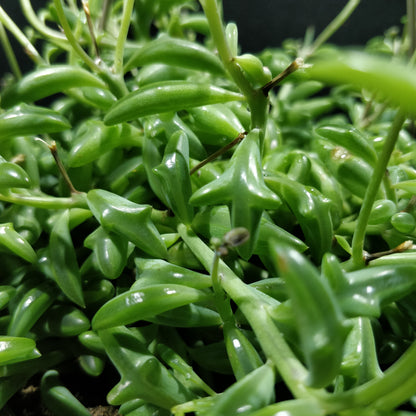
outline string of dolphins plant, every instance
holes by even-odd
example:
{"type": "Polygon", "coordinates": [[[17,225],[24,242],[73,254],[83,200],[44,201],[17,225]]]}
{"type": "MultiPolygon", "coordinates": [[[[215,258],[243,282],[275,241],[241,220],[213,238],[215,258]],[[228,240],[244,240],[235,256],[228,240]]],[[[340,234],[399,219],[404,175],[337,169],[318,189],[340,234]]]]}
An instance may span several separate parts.
{"type": "Polygon", "coordinates": [[[22,389],[33,384],[39,388],[42,405],[54,414],[87,415],[104,399],[120,415],[248,415],[257,416],[392,415],[403,416],[415,413],[416,328],[415,295],[416,181],[414,127],[416,80],[414,69],[415,3],[408,0],[407,20],[402,33],[391,29],[359,51],[341,50],[327,41],[359,6],[360,0],[350,0],[325,30],[313,40],[308,33],[303,41],[290,40],[256,55],[240,53],[237,25],[222,21],[222,0],[84,0],[80,8],[74,0],[52,0],[35,13],[29,0],[20,0],[20,6],[31,28],[23,33],[0,6],[0,38],[13,74],[2,81],[0,107],[0,257],[2,264],[0,287],[0,409],[8,415],[21,414],[22,389]],[[33,70],[23,74],[7,34],[14,37],[33,61],[33,70]],[[98,404],[87,385],[103,385],[98,404]]]}

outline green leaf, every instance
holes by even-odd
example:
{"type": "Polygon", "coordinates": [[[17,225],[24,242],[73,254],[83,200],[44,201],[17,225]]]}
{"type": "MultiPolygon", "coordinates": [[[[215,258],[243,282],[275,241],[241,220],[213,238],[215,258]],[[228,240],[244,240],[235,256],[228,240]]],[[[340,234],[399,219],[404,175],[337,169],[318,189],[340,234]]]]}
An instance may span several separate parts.
{"type": "Polygon", "coordinates": [[[167,36],[163,36],[148,43],[133,54],[125,66],[124,71],[127,72],[136,67],[157,63],[159,63],[207,72],[211,72],[218,75],[224,74],[224,69],[220,61],[217,56],[200,44],[185,39],[173,38],[167,36]]]}
{"type": "Polygon", "coordinates": [[[106,115],[104,119],[105,124],[112,125],[126,121],[130,121],[145,116],[154,114],[181,110],[205,105],[245,99],[242,95],[219,87],[203,83],[184,81],[166,81],[144,87],[130,93],[114,104],[106,115]]]}
{"type": "Polygon", "coordinates": [[[5,223],[0,225],[0,245],[4,247],[18,256],[22,258],[30,263],[35,263],[37,260],[37,256],[31,245],[22,237],[21,237],[19,233],[15,231],[12,223],[5,223]]]}
{"type": "Polygon", "coordinates": [[[160,314],[169,310],[193,303],[205,300],[210,297],[207,293],[200,290],[181,285],[169,284],[157,284],[152,286],[147,287],[136,290],[129,290],[113,298],[101,307],[94,316],[92,323],[93,328],[97,330],[117,326],[130,324],[160,314]]]}
{"type": "Polygon", "coordinates": [[[287,204],[299,223],[305,236],[306,243],[310,249],[314,259],[320,262],[323,255],[331,249],[333,234],[333,230],[330,201],[315,188],[309,187],[290,179],[282,174],[275,174],[265,179],[266,183],[287,204]]]}
{"type": "Polygon", "coordinates": [[[84,405],[63,385],[59,379],[59,373],[55,370],[48,370],[43,376],[41,382],[41,389],[42,399],[46,406],[50,410],[55,414],[64,414],[68,416],[87,416],[91,414],[84,405]]]}
{"type": "MultiPolygon", "coordinates": [[[[414,278],[416,271],[416,264],[405,261],[403,254],[408,254],[412,255],[414,253],[402,253],[398,258],[398,264],[388,264],[390,255],[379,260],[386,259],[385,265],[375,265],[371,267],[351,272],[345,274],[346,280],[346,284],[342,285],[337,293],[337,297],[342,310],[346,315],[353,316],[358,316],[379,317],[383,306],[400,299],[416,289],[416,282],[414,278]]],[[[384,264],[382,262],[374,264],[384,264]]]]}
{"type": "Polygon", "coordinates": [[[95,75],[82,68],[72,65],[51,65],[53,66],[44,67],[37,69],[27,74],[17,82],[4,90],[1,99],[2,107],[7,108],[21,102],[32,102],[69,89],[88,86],[102,88],[106,88],[105,83],[95,75]]]}
{"type": "Polygon", "coordinates": [[[152,256],[159,258],[166,258],[167,254],[167,249],[159,233],[150,218],[152,209],[150,205],[139,205],[113,193],[103,190],[96,189],[88,192],[87,197],[88,204],[95,217],[105,229],[125,237],[139,248],[152,256]]]}
{"type": "Polygon", "coordinates": [[[51,231],[48,252],[48,258],[50,265],[50,269],[54,279],[64,294],[72,301],[81,307],[85,307],[80,271],[78,265],[75,249],[70,235],[69,222],[70,214],[69,210],[65,210],[55,222],[51,231]]]}
{"type": "Polygon", "coordinates": [[[231,228],[243,227],[248,229],[250,233],[250,240],[237,248],[238,253],[246,260],[252,255],[257,240],[260,221],[264,209],[275,209],[281,206],[281,201],[264,183],[259,150],[260,131],[256,129],[249,133],[239,145],[232,157],[225,172],[217,179],[197,190],[190,199],[190,203],[194,205],[205,205],[228,204],[231,214],[231,228]]]}
{"type": "Polygon", "coordinates": [[[292,308],[297,324],[297,328],[300,339],[300,345],[309,371],[308,384],[314,388],[324,387],[331,383],[338,374],[342,360],[343,345],[350,329],[339,306],[337,298],[326,281],[322,279],[316,268],[303,256],[295,250],[274,242],[270,246],[272,258],[286,283],[292,308]]]}
{"type": "Polygon", "coordinates": [[[167,201],[169,207],[182,223],[188,224],[192,221],[193,215],[193,209],[189,202],[192,192],[189,168],[189,149],[188,138],[184,133],[178,132],[171,136],[167,145],[163,159],[160,165],[156,166],[153,171],[160,180],[160,187],[159,192],[162,192],[164,197],[163,200],[167,201]]]}
{"type": "Polygon", "coordinates": [[[0,364],[1,366],[23,361],[29,360],[37,358],[42,354],[36,349],[36,344],[34,340],[28,338],[18,337],[4,336],[0,336],[0,364]]]}
{"type": "Polygon", "coordinates": [[[367,53],[361,52],[336,52],[318,57],[309,68],[304,71],[313,79],[329,84],[350,84],[356,87],[376,92],[379,99],[385,99],[393,105],[399,107],[404,111],[412,114],[416,114],[416,103],[414,99],[416,92],[416,75],[412,67],[396,60],[386,59],[379,56],[373,56],[367,53]]]}
{"type": "Polygon", "coordinates": [[[108,394],[108,402],[113,405],[119,405],[131,400],[139,398],[168,410],[175,405],[193,399],[194,395],[181,384],[161,363],[158,359],[151,354],[144,344],[142,339],[133,331],[124,327],[111,328],[113,329],[100,330],[99,335],[104,345],[107,354],[117,369],[121,376],[121,380],[108,394]]]}

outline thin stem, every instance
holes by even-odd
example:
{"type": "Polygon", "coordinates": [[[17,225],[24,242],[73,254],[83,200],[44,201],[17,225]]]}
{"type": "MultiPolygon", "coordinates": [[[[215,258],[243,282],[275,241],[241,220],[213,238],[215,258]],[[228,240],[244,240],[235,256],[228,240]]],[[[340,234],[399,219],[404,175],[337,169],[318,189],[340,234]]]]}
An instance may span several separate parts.
{"type": "Polygon", "coordinates": [[[28,206],[45,209],[56,209],[79,208],[89,209],[86,200],[86,194],[82,193],[74,194],[70,197],[55,197],[40,193],[29,192],[27,193],[14,193],[0,194],[0,201],[2,201],[18,205],[28,206]]]}
{"type": "Polygon", "coordinates": [[[216,308],[224,324],[225,323],[230,323],[235,324],[234,316],[231,307],[230,302],[221,285],[220,278],[218,271],[218,268],[221,255],[220,251],[215,251],[214,256],[211,275],[212,279],[212,286],[214,293],[214,297],[216,308]]]}
{"type": "Polygon", "coordinates": [[[20,5],[23,12],[30,25],[49,40],[57,45],[61,48],[65,50],[69,49],[66,37],[62,33],[52,29],[46,26],[38,17],[32,7],[30,0],[20,0],[20,5]]]}
{"type": "Polygon", "coordinates": [[[407,240],[392,249],[380,252],[368,254],[364,257],[367,265],[370,261],[393,254],[400,253],[404,252],[413,248],[413,241],[411,240],[407,240]]]}
{"type": "Polygon", "coordinates": [[[71,193],[72,194],[81,193],[75,189],[69,176],[59,156],[57,148],[56,143],[54,140],[51,145],[47,145],[52,155],[61,174],[71,193]]]}
{"type": "Polygon", "coordinates": [[[2,23],[0,21],[0,41],[1,43],[11,70],[15,77],[15,78],[20,79],[22,76],[22,74],[17,60],[12,47],[7,36],[7,34],[2,23]]]}
{"type": "Polygon", "coordinates": [[[327,26],[320,34],[315,40],[310,49],[306,50],[303,55],[304,59],[310,56],[323,44],[341,27],[350,16],[359,4],[361,0],[350,0],[346,5],[341,11],[327,26]]]}
{"type": "Polygon", "coordinates": [[[271,89],[278,85],[281,82],[291,74],[303,66],[303,59],[301,58],[297,58],[286,68],[279,74],[269,82],[266,84],[261,88],[264,95],[267,96],[271,89]]]}
{"type": "Polygon", "coordinates": [[[124,48],[127,37],[134,5],[134,0],[125,0],[123,8],[123,14],[121,22],[121,26],[119,30],[119,35],[117,39],[116,47],[115,51],[114,68],[114,72],[117,74],[124,74],[123,67],[123,62],[124,48]]]}
{"type": "Polygon", "coordinates": [[[238,135],[234,140],[215,152],[199,163],[190,170],[190,175],[194,174],[196,172],[204,166],[214,160],[220,156],[225,153],[233,147],[241,142],[247,134],[247,132],[243,132],[238,135]]]}
{"type": "Polygon", "coordinates": [[[83,9],[86,16],[88,27],[93,45],[96,57],[100,59],[101,61],[99,49],[96,37],[90,11],[89,4],[88,0],[83,0],[82,3],[83,9]]]}
{"type": "Polygon", "coordinates": [[[21,44],[28,55],[36,64],[41,64],[45,62],[34,46],[19,28],[14,22],[0,5],[0,23],[2,23],[6,29],[10,31],[19,43],[21,44]]]}
{"type": "Polygon", "coordinates": [[[110,8],[110,7],[112,0],[104,0],[102,11],[102,14],[99,21],[98,26],[99,30],[102,31],[106,30],[106,27],[108,19],[110,8]]]}
{"type": "Polygon", "coordinates": [[[407,24],[409,43],[409,48],[408,53],[410,57],[412,57],[416,49],[416,4],[415,0],[407,0],[407,24]]]}
{"type": "Polygon", "coordinates": [[[241,67],[234,58],[228,45],[222,21],[220,9],[217,0],[200,0],[209,24],[212,37],[217,48],[219,56],[224,66],[246,98],[251,112],[251,128],[257,128],[264,129],[267,117],[267,113],[268,101],[261,89],[254,88],[244,74],[241,67]]]}
{"type": "Polygon", "coordinates": [[[61,0],[53,0],[55,6],[59,21],[64,31],[66,37],[73,49],[76,53],[93,72],[100,73],[101,69],[94,61],[84,50],[78,42],[74,35],[67,19],[64,12],[61,0]]]}
{"type": "Polygon", "coordinates": [[[356,227],[352,241],[352,263],[354,268],[362,268],[365,262],[363,256],[365,233],[372,207],[382,180],[386,172],[387,167],[391,154],[393,151],[400,131],[405,120],[403,113],[399,111],[396,115],[388,135],[382,149],[372,175],[367,189],[364,198],[358,218],[356,227]]]}

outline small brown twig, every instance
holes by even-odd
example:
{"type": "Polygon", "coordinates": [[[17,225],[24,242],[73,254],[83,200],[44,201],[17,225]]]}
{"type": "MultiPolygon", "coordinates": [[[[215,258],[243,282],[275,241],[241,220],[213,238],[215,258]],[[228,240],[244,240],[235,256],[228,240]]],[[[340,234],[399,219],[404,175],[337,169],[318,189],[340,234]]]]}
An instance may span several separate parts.
{"type": "Polygon", "coordinates": [[[365,263],[367,264],[371,261],[385,256],[397,253],[401,253],[410,249],[413,247],[413,241],[411,240],[407,240],[402,243],[396,247],[390,250],[375,253],[369,254],[367,253],[365,256],[365,263]]]}
{"type": "Polygon", "coordinates": [[[209,156],[194,167],[190,170],[190,175],[194,174],[197,171],[204,166],[217,158],[223,154],[242,141],[247,134],[247,132],[241,132],[234,140],[223,147],[209,156]]]}
{"type": "Polygon", "coordinates": [[[302,58],[296,58],[292,63],[279,74],[269,82],[262,87],[261,89],[264,95],[267,97],[271,89],[278,85],[278,84],[291,74],[300,68],[304,67],[304,62],[302,58]]]}
{"type": "Polygon", "coordinates": [[[76,189],[73,185],[71,180],[59,156],[57,146],[55,141],[53,140],[50,145],[48,142],[41,138],[37,137],[35,140],[39,141],[48,147],[62,176],[69,189],[72,195],[73,194],[77,194],[81,193],[80,191],[76,190],[76,189]]]}
{"type": "Polygon", "coordinates": [[[82,0],[82,6],[87,19],[87,22],[92,41],[95,53],[98,59],[100,59],[100,53],[98,45],[95,34],[94,26],[92,20],[88,0],[82,0]]]}

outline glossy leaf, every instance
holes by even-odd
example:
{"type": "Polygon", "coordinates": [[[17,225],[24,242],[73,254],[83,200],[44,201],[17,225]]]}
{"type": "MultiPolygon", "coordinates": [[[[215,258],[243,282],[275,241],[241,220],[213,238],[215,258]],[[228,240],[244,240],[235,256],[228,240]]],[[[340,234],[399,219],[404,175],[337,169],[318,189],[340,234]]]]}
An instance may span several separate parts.
{"type": "Polygon", "coordinates": [[[118,126],[107,127],[101,121],[91,120],[83,124],[77,132],[76,139],[73,141],[68,160],[68,166],[73,167],[77,167],[82,166],[95,160],[118,145],[120,140],[121,128],[118,126]]]}
{"type": "Polygon", "coordinates": [[[240,328],[239,328],[232,322],[224,322],[224,338],[227,351],[231,366],[232,366],[234,374],[237,380],[241,379],[245,376],[253,371],[257,368],[264,364],[255,348],[240,328]]]}
{"type": "Polygon", "coordinates": [[[59,377],[59,373],[55,370],[48,370],[43,376],[41,382],[41,390],[42,398],[48,409],[52,411],[56,414],[62,413],[69,416],[88,416],[90,413],[87,408],[82,405],[79,401],[66,387],[62,385],[59,377]]]}
{"type": "Polygon", "coordinates": [[[318,135],[336,145],[342,146],[354,155],[361,158],[371,165],[374,165],[377,159],[377,156],[373,145],[369,139],[361,132],[357,129],[351,126],[347,126],[330,125],[326,126],[321,126],[314,130],[318,135]]]}
{"type": "Polygon", "coordinates": [[[27,333],[52,304],[55,300],[56,296],[56,289],[52,286],[50,282],[47,281],[26,290],[19,299],[18,303],[13,308],[12,318],[9,324],[7,333],[11,336],[15,336],[19,337],[27,335],[27,333]]]}
{"type": "Polygon", "coordinates": [[[194,398],[193,394],[189,391],[162,365],[158,359],[153,356],[140,339],[130,330],[124,327],[119,327],[115,328],[103,330],[99,331],[99,335],[103,342],[107,354],[117,369],[121,376],[121,380],[109,393],[107,397],[109,404],[118,405],[137,398],[143,399],[147,402],[164,408],[169,409],[176,404],[184,402],[194,398]]]}
{"type": "Polygon", "coordinates": [[[52,66],[40,68],[26,75],[20,80],[13,84],[2,93],[1,103],[4,108],[8,108],[21,102],[33,102],[57,93],[66,91],[71,88],[76,88],[88,86],[92,87],[105,88],[105,84],[101,79],[82,68],[71,65],[56,65],[52,66]]]}
{"type": "Polygon", "coordinates": [[[36,344],[34,340],[28,338],[9,336],[0,336],[0,365],[2,366],[23,361],[29,360],[40,357],[40,352],[36,348],[36,344]]]}
{"type": "Polygon", "coordinates": [[[171,264],[163,260],[157,259],[145,259],[135,257],[135,262],[137,275],[136,278],[136,282],[132,285],[132,289],[139,289],[156,284],[163,284],[167,285],[171,284],[188,286],[197,289],[204,289],[210,287],[212,283],[212,279],[209,275],[200,273],[177,265],[171,264]]]}
{"type": "Polygon", "coordinates": [[[346,273],[346,284],[342,286],[337,294],[341,308],[346,315],[353,316],[361,316],[376,317],[380,316],[382,306],[400,299],[415,290],[414,274],[416,269],[415,264],[406,264],[401,257],[398,264],[375,265],[372,267],[352,272],[346,273]]]}
{"type": "Polygon", "coordinates": [[[250,241],[236,249],[242,257],[247,259],[252,255],[257,239],[260,220],[264,209],[276,209],[282,204],[279,199],[264,183],[262,177],[260,155],[259,150],[260,130],[252,130],[239,145],[230,161],[228,168],[219,178],[199,189],[192,195],[190,203],[196,205],[228,204],[231,214],[231,228],[244,227],[250,231],[250,241]]]}
{"type": "Polygon", "coordinates": [[[167,36],[163,36],[148,43],[135,52],[125,66],[125,72],[129,71],[133,68],[155,63],[167,64],[201,71],[205,71],[220,75],[224,73],[223,67],[217,56],[200,44],[183,39],[173,38],[167,36]]]}
{"type": "Polygon", "coordinates": [[[215,310],[194,304],[184,305],[179,307],[146,319],[150,322],[161,325],[179,328],[193,328],[216,327],[222,324],[222,320],[219,314],[215,310]]]}
{"type": "Polygon", "coordinates": [[[68,120],[63,116],[57,112],[46,108],[25,104],[19,104],[19,105],[8,110],[0,114],[0,142],[13,137],[28,135],[35,136],[33,135],[51,133],[63,131],[69,129],[71,126],[68,120]]]}
{"type": "Polygon", "coordinates": [[[242,100],[243,96],[237,93],[226,90],[222,88],[210,85],[185,81],[166,81],[144,87],[127,95],[120,100],[109,110],[104,119],[105,124],[112,125],[123,122],[134,120],[141,117],[164,112],[177,111],[194,107],[237,100],[242,100]]]}
{"type": "Polygon", "coordinates": [[[8,162],[0,156],[0,188],[6,188],[4,189],[13,188],[29,188],[31,185],[31,181],[29,176],[22,167],[14,163],[8,162]]]}
{"type": "Polygon", "coordinates": [[[0,245],[30,263],[35,263],[37,260],[37,254],[29,243],[17,232],[16,232],[12,223],[5,223],[0,225],[0,245]]]}
{"type": "Polygon", "coordinates": [[[197,107],[190,109],[189,112],[192,117],[192,126],[198,130],[202,131],[211,135],[225,136],[227,138],[231,139],[236,137],[245,130],[238,118],[225,104],[213,104],[213,105],[197,107]]]}
{"type": "Polygon", "coordinates": [[[188,224],[192,221],[193,215],[193,210],[189,202],[192,193],[190,176],[189,171],[189,147],[188,140],[186,135],[178,132],[171,136],[166,147],[164,157],[160,165],[156,166],[153,171],[160,180],[161,187],[158,191],[163,193],[164,197],[163,199],[167,201],[169,207],[182,223],[188,224]]]}
{"type": "Polygon", "coordinates": [[[335,295],[312,264],[299,253],[291,248],[280,245],[276,243],[272,243],[270,248],[272,257],[276,263],[281,276],[286,283],[297,326],[298,333],[303,354],[309,371],[308,384],[313,387],[323,387],[331,383],[338,373],[342,359],[342,350],[348,333],[350,329],[337,302],[335,295]]]}
{"type": "Polygon", "coordinates": [[[216,401],[211,408],[206,411],[201,412],[202,415],[207,416],[229,415],[233,414],[248,415],[261,408],[271,403],[274,397],[274,370],[269,362],[253,371],[227,389],[216,401]]]}
{"type": "Polygon", "coordinates": [[[175,308],[196,302],[205,300],[210,297],[206,293],[199,290],[180,285],[160,285],[160,284],[137,290],[130,290],[115,297],[100,308],[95,315],[92,322],[93,327],[95,330],[128,324],[145,319],[175,308]]]}
{"type": "Polygon", "coordinates": [[[99,268],[103,275],[110,279],[114,279],[120,276],[127,262],[128,248],[128,241],[124,236],[107,231],[102,227],[98,227],[95,231],[88,236],[84,243],[85,246],[93,250],[99,268]]]}
{"type": "Polygon", "coordinates": [[[87,201],[89,206],[95,217],[100,223],[104,229],[119,234],[123,236],[147,253],[158,258],[165,258],[167,253],[166,247],[159,233],[150,218],[152,208],[148,205],[139,205],[117,195],[107,191],[98,189],[90,191],[87,195],[87,201]]]}
{"type": "Polygon", "coordinates": [[[47,314],[42,317],[36,324],[33,330],[38,336],[57,337],[72,337],[80,334],[90,328],[90,322],[86,315],[79,309],[71,305],[54,305],[49,310],[47,314]]]}
{"type": "Polygon", "coordinates": [[[54,279],[64,294],[72,301],[81,307],[85,307],[85,303],[84,298],[79,267],[75,250],[70,234],[69,223],[70,210],[65,210],[55,222],[50,234],[50,242],[48,256],[51,271],[54,279]]]}
{"type": "Polygon", "coordinates": [[[266,182],[271,189],[275,192],[287,203],[300,225],[305,236],[306,243],[309,247],[314,258],[318,261],[320,261],[325,252],[329,251],[332,243],[333,229],[330,207],[330,201],[314,188],[305,186],[282,175],[274,175],[266,178],[266,182]]]}

